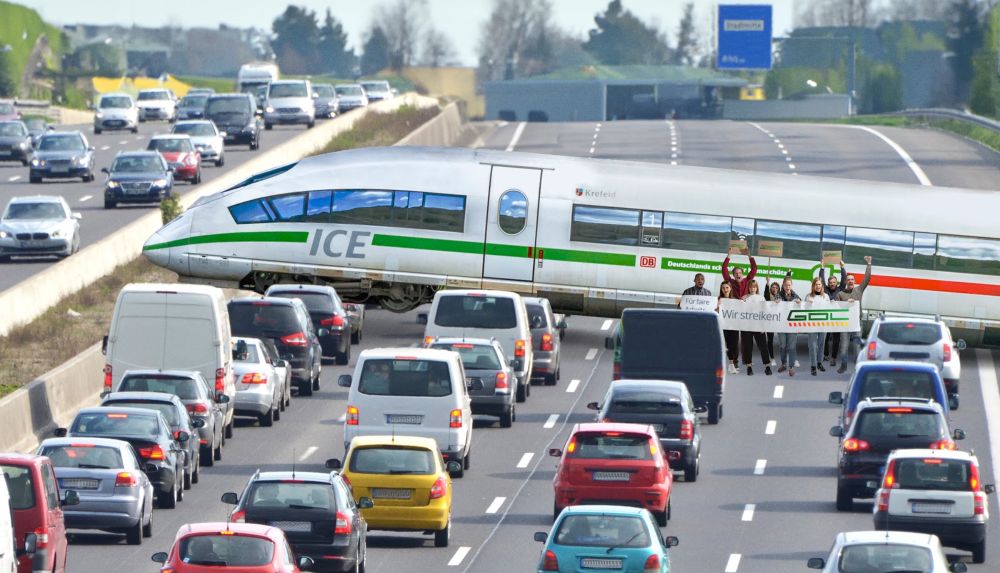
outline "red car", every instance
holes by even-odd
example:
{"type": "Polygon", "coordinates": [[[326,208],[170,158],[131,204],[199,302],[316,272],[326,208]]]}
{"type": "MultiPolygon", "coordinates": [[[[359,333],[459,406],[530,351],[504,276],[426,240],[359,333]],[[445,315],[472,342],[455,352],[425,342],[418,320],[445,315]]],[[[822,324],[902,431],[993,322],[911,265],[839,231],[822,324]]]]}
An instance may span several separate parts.
{"type": "Polygon", "coordinates": [[[201,183],[201,154],[194,146],[189,135],[173,134],[152,136],[146,150],[159,151],[173,171],[175,180],[183,180],[194,184],[201,183]]]}
{"type": "Polygon", "coordinates": [[[564,507],[583,504],[627,505],[646,508],[653,514],[660,526],[665,526],[670,516],[670,497],[673,480],[669,464],[661,449],[659,438],[651,425],[620,423],[587,423],[575,425],[564,450],[554,448],[549,451],[550,456],[562,458],[553,482],[555,497],[553,513],[557,518],[564,507]]]}
{"type": "Polygon", "coordinates": [[[37,571],[64,573],[67,554],[67,538],[62,505],[79,499],[75,493],[68,495],[66,502],[61,502],[58,484],[51,461],[44,456],[9,453],[0,454],[0,468],[7,480],[15,526],[15,545],[18,549],[18,573],[31,573],[37,571]],[[30,553],[24,550],[29,536],[34,538],[34,551],[30,553]]]}
{"type": "Polygon", "coordinates": [[[296,560],[282,530],[276,527],[258,524],[217,522],[189,524],[184,525],[179,529],[170,552],[160,552],[153,555],[151,560],[162,564],[161,573],[196,573],[226,570],[232,570],[244,573],[298,573],[303,570],[308,570],[315,564],[310,557],[302,557],[296,560]]]}

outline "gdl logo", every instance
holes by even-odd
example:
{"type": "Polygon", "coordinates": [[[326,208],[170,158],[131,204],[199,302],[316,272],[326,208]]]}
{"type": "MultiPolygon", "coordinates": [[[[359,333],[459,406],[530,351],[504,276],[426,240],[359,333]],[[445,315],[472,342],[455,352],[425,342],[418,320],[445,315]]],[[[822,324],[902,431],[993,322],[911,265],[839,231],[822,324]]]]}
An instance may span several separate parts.
{"type": "Polygon", "coordinates": [[[790,310],[787,316],[787,321],[789,326],[848,326],[850,313],[850,309],[846,308],[834,308],[830,309],[796,309],[790,310]]]}

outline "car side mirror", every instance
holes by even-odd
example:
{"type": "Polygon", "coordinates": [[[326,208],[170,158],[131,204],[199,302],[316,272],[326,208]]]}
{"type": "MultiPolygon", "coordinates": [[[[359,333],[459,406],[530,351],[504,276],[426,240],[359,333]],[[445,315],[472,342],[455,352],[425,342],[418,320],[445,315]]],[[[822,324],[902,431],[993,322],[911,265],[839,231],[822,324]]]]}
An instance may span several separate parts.
{"type": "Polygon", "coordinates": [[[949,410],[957,410],[959,407],[959,397],[956,395],[951,395],[948,399],[949,410]]]}
{"type": "Polygon", "coordinates": [[[82,220],[82,216],[81,213],[76,212],[72,212],[70,216],[74,219],[77,220],[82,220]]]}
{"type": "Polygon", "coordinates": [[[534,541],[542,543],[546,543],[548,536],[547,532],[539,531],[534,533],[533,537],[534,541]]]}
{"type": "Polygon", "coordinates": [[[458,477],[463,469],[462,463],[457,461],[449,461],[446,465],[446,469],[451,477],[458,477]]]}
{"type": "Polygon", "coordinates": [[[984,488],[984,492],[987,494],[991,494],[995,493],[997,487],[993,484],[987,484],[983,486],[984,488]]]}
{"type": "Polygon", "coordinates": [[[808,558],[807,564],[807,568],[814,569],[823,569],[826,564],[824,559],[818,557],[808,558]]]}
{"type": "Polygon", "coordinates": [[[305,556],[301,556],[298,560],[298,566],[300,570],[310,570],[314,567],[315,563],[311,557],[305,556]]]}
{"type": "Polygon", "coordinates": [[[843,397],[843,393],[838,391],[830,392],[828,399],[828,402],[832,404],[842,405],[844,401],[843,397]]]}
{"type": "Polygon", "coordinates": [[[92,152],[95,151],[95,147],[93,146],[88,146],[87,150],[92,152]]]}
{"type": "Polygon", "coordinates": [[[320,328],[317,332],[317,336],[321,337],[325,337],[329,334],[329,330],[325,328],[320,328]]]}
{"type": "Polygon", "coordinates": [[[219,133],[219,136],[224,138],[228,136],[228,133],[224,131],[223,131],[219,133]]]}
{"type": "Polygon", "coordinates": [[[516,358],[510,362],[511,368],[516,371],[522,370],[524,365],[522,359],[516,358]]]}
{"type": "Polygon", "coordinates": [[[338,386],[348,388],[351,386],[352,380],[350,375],[346,374],[343,374],[338,377],[338,386]]]}
{"type": "Polygon", "coordinates": [[[190,439],[190,435],[188,432],[181,430],[176,433],[176,438],[175,438],[178,443],[183,444],[187,443],[190,439]]]}
{"type": "Polygon", "coordinates": [[[207,422],[202,418],[194,418],[191,422],[191,428],[196,429],[204,428],[207,422]]]}
{"type": "Polygon", "coordinates": [[[829,435],[833,437],[843,437],[844,433],[844,430],[842,426],[833,426],[829,431],[829,435]]]}
{"type": "Polygon", "coordinates": [[[586,408],[588,409],[597,411],[601,409],[598,402],[590,402],[586,404],[586,408]]]}
{"type": "Polygon", "coordinates": [[[108,335],[104,335],[102,339],[102,348],[101,350],[102,354],[106,355],[107,351],[108,342],[109,338],[108,335]]]}
{"type": "Polygon", "coordinates": [[[230,398],[227,394],[219,393],[216,397],[216,403],[221,404],[226,404],[230,402],[230,398]]]}
{"type": "Polygon", "coordinates": [[[953,433],[953,438],[956,440],[964,440],[966,437],[966,433],[961,429],[955,429],[953,433]]]}
{"type": "Polygon", "coordinates": [[[237,505],[239,501],[238,495],[234,492],[225,492],[221,497],[221,502],[231,505],[237,505]]]}
{"type": "Polygon", "coordinates": [[[562,449],[556,448],[552,448],[548,450],[548,455],[552,457],[561,457],[563,453],[562,449]]]}
{"type": "Polygon", "coordinates": [[[332,458],[326,460],[325,465],[326,469],[338,470],[342,468],[342,462],[338,459],[332,458]]]}
{"type": "Polygon", "coordinates": [[[151,557],[151,561],[163,564],[167,561],[169,555],[165,552],[156,552],[151,557]]]}
{"type": "Polygon", "coordinates": [[[37,534],[33,533],[29,533],[25,535],[25,540],[23,548],[17,552],[18,556],[27,554],[30,555],[36,553],[37,549],[37,534]]]}
{"type": "Polygon", "coordinates": [[[604,344],[605,349],[612,350],[614,350],[614,339],[611,337],[605,337],[604,344]]]}
{"type": "Polygon", "coordinates": [[[967,348],[967,344],[965,340],[964,339],[960,339],[956,342],[955,346],[959,351],[964,350],[967,348]]]}
{"type": "Polygon", "coordinates": [[[420,325],[427,325],[428,323],[428,317],[427,313],[417,313],[416,323],[420,325]]]}
{"type": "Polygon", "coordinates": [[[664,541],[666,547],[675,547],[679,545],[679,539],[675,536],[667,536],[664,541]]]}
{"type": "Polygon", "coordinates": [[[102,167],[100,171],[103,173],[108,174],[110,174],[110,169],[107,167],[102,167]]]}
{"type": "Polygon", "coordinates": [[[954,562],[949,565],[948,570],[953,573],[965,573],[968,571],[967,566],[964,562],[954,562]]]}
{"type": "Polygon", "coordinates": [[[107,390],[102,390],[102,391],[99,396],[99,397],[103,399],[104,398],[111,394],[111,391],[107,390]]]}
{"type": "Polygon", "coordinates": [[[69,431],[65,428],[63,428],[59,427],[61,428],[56,428],[54,431],[54,436],[57,437],[66,437],[69,431]]]}
{"type": "Polygon", "coordinates": [[[153,473],[159,472],[160,468],[156,466],[157,465],[152,463],[148,463],[144,465],[144,472],[148,474],[153,473]]]}
{"type": "Polygon", "coordinates": [[[568,326],[565,320],[566,319],[561,319],[557,322],[556,327],[557,329],[564,330],[568,328],[568,326]]]}
{"type": "Polygon", "coordinates": [[[361,497],[358,501],[358,507],[362,509],[369,509],[375,507],[375,504],[372,498],[368,497],[361,497]]]}
{"type": "Polygon", "coordinates": [[[80,501],[79,494],[74,490],[67,490],[64,492],[64,496],[60,504],[62,506],[72,506],[79,505],[80,501]]]}

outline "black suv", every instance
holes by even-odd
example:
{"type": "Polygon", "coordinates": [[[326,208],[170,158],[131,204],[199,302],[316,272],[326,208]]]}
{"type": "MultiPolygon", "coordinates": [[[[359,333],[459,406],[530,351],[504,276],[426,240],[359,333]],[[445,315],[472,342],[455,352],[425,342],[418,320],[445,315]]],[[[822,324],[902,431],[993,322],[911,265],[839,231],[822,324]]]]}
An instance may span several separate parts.
{"type": "Polygon", "coordinates": [[[310,396],[320,385],[322,350],[318,335],[325,335],[325,329],[315,330],[304,303],[300,299],[268,298],[235,298],[228,303],[232,336],[255,338],[272,341],[278,349],[279,357],[290,362],[292,382],[298,386],[299,395],[310,396]]]}
{"type": "Polygon", "coordinates": [[[854,498],[872,498],[882,479],[889,454],[896,449],[924,448],[955,450],[955,440],[965,439],[965,431],[958,429],[951,431],[946,417],[940,405],[930,400],[875,398],[860,402],[855,416],[846,432],[840,424],[830,429],[830,435],[840,438],[836,505],[838,511],[851,511],[854,498]]]}
{"type": "Polygon", "coordinates": [[[261,120],[256,114],[257,108],[256,101],[252,95],[247,93],[215,94],[208,98],[205,108],[204,115],[205,119],[211,120],[221,132],[225,132],[224,141],[225,145],[236,144],[247,144],[252,151],[259,148],[259,139],[262,125],[261,120]]]}
{"type": "Polygon", "coordinates": [[[334,357],[337,364],[346,365],[350,361],[351,349],[351,326],[350,319],[338,295],[333,287],[317,285],[272,285],[265,293],[266,297],[293,298],[301,300],[307,308],[314,327],[317,331],[326,331],[319,337],[324,357],[334,357]]]}
{"type": "Polygon", "coordinates": [[[229,516],[232,522],[275,525],[283,530],[289,543],[297,555],[311,557],[316,564],[314,571],[365,571],[367,525],[361,513],[361,508],[373,507],[372,499],[363,497],[356,505],[349,486],[341,475],[335,471],[328,473],[293,471],[258,472],[251,477],[241,496],[229,491],[222,496],[222,501],[236,506],[229,516]]]}
{"type": "Polygon", "coordinates": [[[696,407],[684,383],[672,381],[650,380],[617,380],[612,382],[602,404],[595,402],[588,403],[586,408],[599,411],[595,421],[648,424],[653,426],[657,433],[661,446],[672,470],[684,472],[684,481],[689,482],[696,481],[700,468],[700,446],[701,440],[699,414],[706,409],[696,407]]]}

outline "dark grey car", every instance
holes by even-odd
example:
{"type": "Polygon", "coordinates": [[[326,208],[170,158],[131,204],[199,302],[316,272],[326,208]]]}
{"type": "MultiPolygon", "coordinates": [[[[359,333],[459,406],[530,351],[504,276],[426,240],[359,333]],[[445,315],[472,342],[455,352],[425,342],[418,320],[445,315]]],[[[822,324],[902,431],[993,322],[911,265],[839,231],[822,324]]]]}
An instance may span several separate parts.
{"type": "Polygon", "coordinates": [[[527,309],[532,336],[533,354],[532,378],[544,380],[546,385],[555,385],[560,376],[560,358],[561,340],[566,327],[565,319],[560,315],[555,315],[548,300],[544,298],[532,297],[522,297],[527,309]]]}
{"type": "Polygon", "coordinates": [[[8,121],[6,122],[0,122],[0,160],[14,161],[18,161],[25,166],[29,164],[31,156],[34,150],[32,137],[28,129],[24,123],[20,121],[8,121]]]}
{"type": "Polygon", "coordinates": [[[515,393],[511,391],[515,381],[515,372],[518,368],[512,367],[508,362],[502,347],[496,340],[472,338],[436,338],[427,347],[457,352],[461,357],[466,377],[466,387],[471,400],[472,414],[494,416],[499,418],[500,427],[508,428],[516,418],[515,403],[515,393]]]}
{"type": "Polygon", "coordinates": [[[90,145],[85,136],[80,131],[68,132],[52,131],[41,136],[30,163],[29,179],[30,183],[39,183],[45,178],[80,178],[85,182],[90,182],[94,180],[94,147],[90,145]]]}

